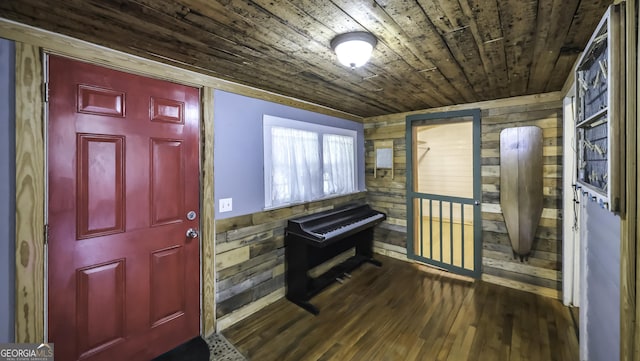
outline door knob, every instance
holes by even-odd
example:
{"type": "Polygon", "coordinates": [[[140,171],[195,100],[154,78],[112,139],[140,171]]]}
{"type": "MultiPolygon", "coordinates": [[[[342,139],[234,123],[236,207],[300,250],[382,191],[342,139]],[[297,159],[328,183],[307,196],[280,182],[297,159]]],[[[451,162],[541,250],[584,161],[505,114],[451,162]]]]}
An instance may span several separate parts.
{"type": "Polygon", "coordinates": [[[474,202],[475,205],[480,205],[480,201],[476,200],[474,202]]]}
{"type": "Polygon", "coordinates": [[[191,228],[186,231],[186,235],[189,239],[190,238],[194,239],[198,237],[198,231],[192,228],[191,228]]]}

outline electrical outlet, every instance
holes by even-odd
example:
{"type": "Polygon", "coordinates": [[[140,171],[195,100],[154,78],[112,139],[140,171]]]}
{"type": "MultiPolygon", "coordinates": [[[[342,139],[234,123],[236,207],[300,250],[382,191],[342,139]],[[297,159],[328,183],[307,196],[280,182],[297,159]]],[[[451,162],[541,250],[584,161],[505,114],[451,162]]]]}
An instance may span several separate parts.
{"type": "Polygon", "coordinates": [[[219,200],[219,211],[220,213],[233,211],[232,210],[232,198],[225,198],[219,200]]]}

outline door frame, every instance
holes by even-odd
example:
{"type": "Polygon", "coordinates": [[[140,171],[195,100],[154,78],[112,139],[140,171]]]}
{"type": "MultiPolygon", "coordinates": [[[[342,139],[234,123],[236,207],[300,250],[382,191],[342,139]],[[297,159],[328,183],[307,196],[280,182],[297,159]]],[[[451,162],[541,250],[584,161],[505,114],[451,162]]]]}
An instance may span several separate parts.
{"type": "Polygon", "coordinates": [[[481,163],[481,110],[478,108],[453,111],[410,115],[406,117],[406,130],[405,134],[406,140],[407,173],[406,186],[407,226],[407,258],[448,270],[453,270],[446,264],[430,260],[415,254],[414,249],[415,236],[414,231],[414,201],[421,193],[414,191],[413,160],[413,125],[417,122],[434,120],[444,120],[463,117],[472,117],[473,139],[473,199],[475,200],[474,219],[474,271],[462,270],[455,266],[455,272],[476,278],[480,278],[482,273],[482,204],[481,200],[482,194],[481,163]]]}

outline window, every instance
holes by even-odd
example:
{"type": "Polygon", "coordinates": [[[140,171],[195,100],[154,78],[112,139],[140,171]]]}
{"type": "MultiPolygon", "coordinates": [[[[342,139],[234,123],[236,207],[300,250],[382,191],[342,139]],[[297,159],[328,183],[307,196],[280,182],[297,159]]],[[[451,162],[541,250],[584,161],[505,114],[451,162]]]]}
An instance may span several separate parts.
{"type": "Polygon", "coordinates": [[[271,199],[272,205],[306,201],[313,199],[320,198],[322,194],[318,181],[321,175],[318,134],[317,133],[295,129],[278,127],[271,127],[272,144],[271,151],[271,199]]]}
{"type": "Polygon", "coordinates": [[[355,191],[355,146],[354,137],[332,134],[323,134],[323,187],[324,195],[341,194],[351,193],[355,191]]]}
{"type": "Polygon", "coordinates": [[[265,209],[290,204],[306,202],[332,196],[351,193],[357,190],[356,157],[356,131],[352,130],[325,126],[265,115],[263,119],[265,187],[265,209]]]}

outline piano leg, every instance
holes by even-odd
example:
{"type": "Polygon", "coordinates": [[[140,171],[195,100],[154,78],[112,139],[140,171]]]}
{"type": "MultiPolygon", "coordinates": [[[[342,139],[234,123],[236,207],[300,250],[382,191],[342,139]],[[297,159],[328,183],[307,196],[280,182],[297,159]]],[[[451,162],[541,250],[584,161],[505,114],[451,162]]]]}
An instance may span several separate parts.
{"type": "Polygon", "coordinates": [[[373,235],[374,229],[370,228],[359,233],[358,236],[359,238],[356,245],[356,255],[360,256],[365,258],[366,262],[370,263],[378,267],[382,266],[381,262],[373,258],[373,235]]]}
{"type": "Polygon", "coordinates": [[[287,299],[300,307],[316,316],[319,314],[319,309],[315,306],[313,305],[309,302],[296,299],[292,299],[288,297],[287,298],[287,299]]]}
{"type": "Polygon", "coordinates": [[[378,267],[382,267],[382,263],[379,261],[375,259],[371,258],[367,259],[367,262],[372,264],[378,267]]]}

